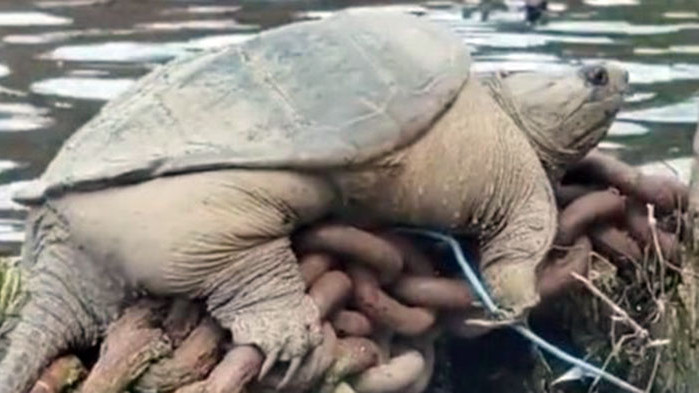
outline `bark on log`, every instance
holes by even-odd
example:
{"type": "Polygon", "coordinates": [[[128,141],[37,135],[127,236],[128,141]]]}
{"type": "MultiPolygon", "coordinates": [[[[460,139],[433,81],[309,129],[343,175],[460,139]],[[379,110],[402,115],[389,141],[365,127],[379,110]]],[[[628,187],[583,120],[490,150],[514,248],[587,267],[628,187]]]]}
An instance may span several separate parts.
{"type": "Polygon", "coordinates": [[[379,274],[380,281],[384,284],[392,282],[399,274],[403,268],[403,259],[399,251],[387,241],[368,232],[350,226],[329,224],[312,228],[301,234],[297,240],[300,249],[305,251],[318,252],[326,252],[344,257],[353,262],[363,264],[379,274]]]}
{"type": "Polygon", "coordinates": [[[44,371],[30,393],[60,393],[73,386],[78,382],[86,375],[86,371],[81,361],[75,355],[69,355],[57,359],[44,371]]]}
{"type": "Polygon", "coordinates": [[[92,371],[80,389],[80,393],[121,393],[154,362],[171,352],[171,346],[163,331],[156,327],[161,316],[157,315],[157,309],[151,302],[143,302],[126,310],[123,316],[109,328],[108,334],[102,346],[100,356],[92,371]]]}
{"type": "Polygon", "coordinates": [[[229,351],[224,358],[216,367],[205,381],[201,381],[178,389],[175,393],[239,393],[243,392],[247,383],[257,376],[262,365],[263,359],[262,355],[258,350],[251,346],[238,346],[229,351]]]}
{"type": "Polygon", "coordinates": [[[169,308],[168,313],[163,323],[163,329],[174,347],[178,347],[198,325],[202,315],[203,307],[188,300],[182,299],[175,299],[169,308]]]}
{"type": "Polygon", "coordinates": [[[376,278],[368,269],[358,266],[350,266],[348,271],[354,283],[354,301],[357,308],[369,318],[393,330],[399,334],[410,336],[418,336],[424,334],[434,325],[436,318],[434,312],[428,309],[419,307],[406,307],[382,291],[376,278]]]}
{"type": "Polygon", "coordinates": [[[138,392],[172,392],[178,388],[204,379],[214,367],[221,357],[226,332],[214,321],[207,317],[200,323],[172,354],[149,367],[147,371],[138,381],[132,390],[138,392]]]}

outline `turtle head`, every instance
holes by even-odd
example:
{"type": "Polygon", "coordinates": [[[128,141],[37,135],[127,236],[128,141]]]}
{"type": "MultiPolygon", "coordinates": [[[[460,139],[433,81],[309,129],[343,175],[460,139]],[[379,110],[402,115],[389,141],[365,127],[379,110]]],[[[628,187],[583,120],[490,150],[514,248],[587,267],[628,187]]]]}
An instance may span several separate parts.
{"type": "Polygon", "coordinates": [[[623,96],[628,86],[628,74],[625,70],[611,65],[598,64],[584,66],[560,73],[540,72],[526,72],[502,73],[486,78],[485,82],[491,89],[492,94],[518,125],[529,137],[550,177],[555,180],[562,175],[566,168],[581,158],[605,136],[623,102],[623,96]]]}

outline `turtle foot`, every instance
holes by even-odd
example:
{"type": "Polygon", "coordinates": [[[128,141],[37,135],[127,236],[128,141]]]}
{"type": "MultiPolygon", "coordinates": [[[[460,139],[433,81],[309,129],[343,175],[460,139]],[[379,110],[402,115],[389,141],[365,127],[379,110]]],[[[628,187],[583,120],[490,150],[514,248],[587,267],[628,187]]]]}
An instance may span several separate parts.
{"type": "Polygon", "coordinates": [[[278,361],[286,361],[290,363],[286,375],[280,384],[280,387],[284,386],[293,376],[298,369],[304,356],[311,350],[320,344],[323,336],[321,330],[320,317],[318,309],[310,298],[305,295],[295,305],[281,304],[277,307],[271,308],[248,310],[237,315],[234,320],[231,329],[234,341],[236,345],[248,344],[257,346],[265,356],[265,360],[258,378],[263,379],[278,361]]]}
{"type": "Polygon", "coordinates": [[[490,266],[483,270],[482,274],[486,284],[489,288],[496,304],[503,310],[502,319],[520,319],[526,316],[529,310],[538,304],[540,297],[537,291],[537,280],[535,270],[530,264],[510,263],[508,264],[495,264],[490,266]]]}

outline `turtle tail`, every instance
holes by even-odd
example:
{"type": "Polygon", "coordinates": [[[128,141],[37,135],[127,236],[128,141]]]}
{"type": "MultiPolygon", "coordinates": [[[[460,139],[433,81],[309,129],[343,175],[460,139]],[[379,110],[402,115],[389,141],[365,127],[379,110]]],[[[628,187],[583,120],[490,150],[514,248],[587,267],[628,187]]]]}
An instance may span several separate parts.
{"type": "Polygon", "coordinates": [[[23,259],[27,274],[24,280],[26,296],[15,317],[4,322],[2,330],[4,348],[0,362],[0,393],[24,393],[33,385],[41,372],[54,358],[71,347],[94,345],[112,320],[116,317],[124,297],[123,287],[112,281],[83,254],[73,248],[67,238],[67,231],[62,230],[61,225],[47,225],[47,217],[40,217],[34,222],[35,236],[25,243],[23,259]]]}

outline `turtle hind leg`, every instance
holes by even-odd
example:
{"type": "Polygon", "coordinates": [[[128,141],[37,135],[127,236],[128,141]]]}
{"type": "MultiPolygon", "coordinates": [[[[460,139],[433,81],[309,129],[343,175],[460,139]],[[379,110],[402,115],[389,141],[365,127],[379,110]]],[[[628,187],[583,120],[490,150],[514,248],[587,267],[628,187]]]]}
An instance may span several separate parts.
{"type": "Polygon", "coordinates": [[[94,345],[106,327],[117,315],[124,296],[124,286],[110,279],[111,275],[105,273],[81,252],[75,249],[68,240],[67,232],[52,212],[43,211],[30,221],[28,238],[23,257],[28,273],[25,286],[28,295],[12,328],[6,333],[4,354],[0,362],[0,393],[23,393],[30,388],[44,367],[55,357],[71,347],[78,346],[94,345]]]}
{"type": "Polygon", "coordinates": [[[299,363],[303,356],[321,342],[320,315],[317,307],[305,293],[304,284],[298,271],[296,258],[291,250],[289,238],[282,238],[266,242],[246,252],[243,257],[238,256],[235,264],[218,274],[210,284],[213,290],[207,297],[207,306],[212,315],[224,326],[231,331],[235,343],[241,345],[249,344],[257,346],[266,358],[260,375],[264,375],[278,360],[291,362],[289,373],[293,373],[294,364],[299,363]]]}

